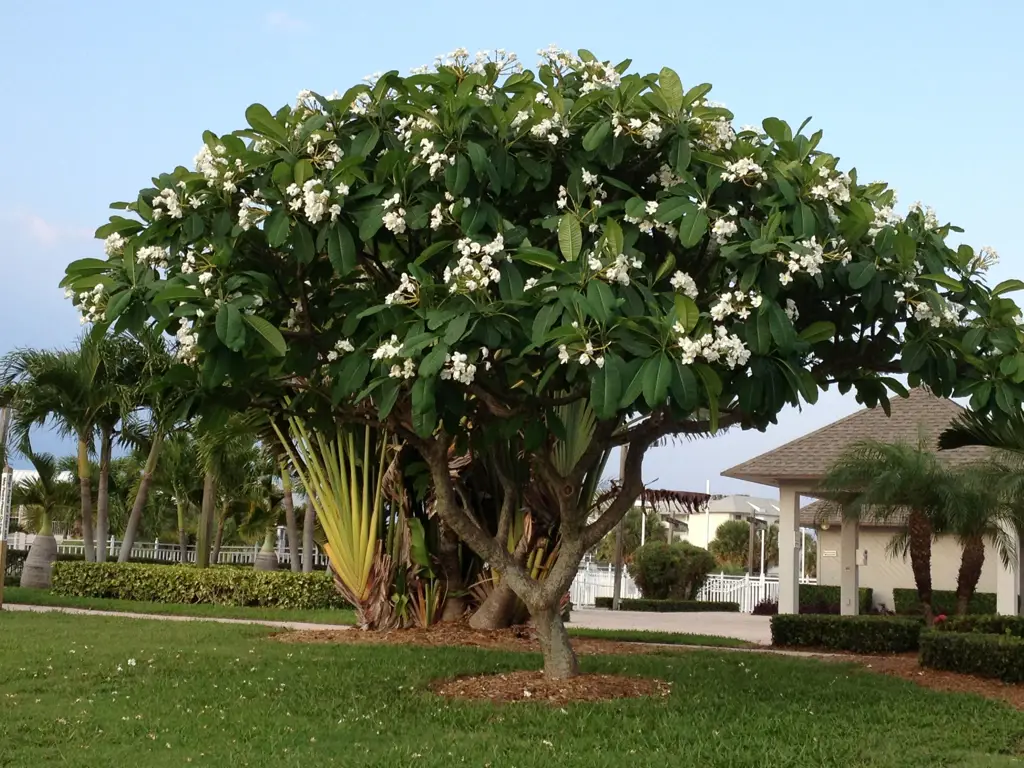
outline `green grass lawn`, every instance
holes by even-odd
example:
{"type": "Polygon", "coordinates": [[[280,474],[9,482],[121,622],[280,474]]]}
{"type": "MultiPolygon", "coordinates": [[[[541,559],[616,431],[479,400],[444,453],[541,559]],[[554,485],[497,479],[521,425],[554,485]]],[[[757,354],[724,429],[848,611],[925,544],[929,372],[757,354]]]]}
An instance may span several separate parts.
{"type": "Polygon", "coordinates": [[[432,678],[538,667],[539,655],[452,648],[285,644],[266,639],[271,630],[256,626],[170,623],[52,614],[1,613],[0,622],[0,764],[6,768],[206,765],[278,768],[323,765],[351,768],[487,766],[494,768],[752,767],[859,766],[1011,766],[1024,738],[1024,716],[1000,704],[971,697],[932,692],[847,665],[765,655],[712,652],[583,658],[585,671],[656,676],[674,683],[668,699],[574,705],[559,709],[532,702],[501,706],[440,701],[425,689],[432,678]]]}
{"type": "Polygon", "coordinates": [[[570,625],[567,630],[571,636],[580,638],[603,639],[621,642],[648,643],[675,645],[687,645],[732,648],[756,647],[756,645],[740,639],[727,637],[659,631],[635,630],[619,630],[597,629],[574,627],[570,625]]]}
{"type": "Polygon", "coordinates": [[[5,587],[4,594],[4,603],[67,607],[85,609],[153,614],[240,619],[303,622],[321,624],[341,624],[350,625],[355,623],[355,613],[351,610],[299,610],[201,604],[177,604],[95,598],[66,597],[54,594],[46,590],[5,587]]]}

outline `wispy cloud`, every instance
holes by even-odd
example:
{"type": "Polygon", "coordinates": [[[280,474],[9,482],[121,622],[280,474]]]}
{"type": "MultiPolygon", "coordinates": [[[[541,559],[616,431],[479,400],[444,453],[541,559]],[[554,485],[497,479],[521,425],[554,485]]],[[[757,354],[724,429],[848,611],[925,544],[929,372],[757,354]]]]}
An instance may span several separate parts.
{"type": "Polygon", "coordinates": [[[286,11],[271,11],[266,14],[265,18],[265,22],[268,27],[277,29],[296,30],[304,28],[307,24],[302,20],[293,16],[286,11]]]}
{"type": "Polygon", "coordinates": [[[39,215],[28,211],[21,210],[10,213],[0,214],[0,219],[10,221],[14,226],[15,231],[30,240],[44,247],[53,247],[60,244],[76,241],[85,241],[93,237],[93,232],[85,228],[70,226],[62,223],[50,221],[39,215]]]}

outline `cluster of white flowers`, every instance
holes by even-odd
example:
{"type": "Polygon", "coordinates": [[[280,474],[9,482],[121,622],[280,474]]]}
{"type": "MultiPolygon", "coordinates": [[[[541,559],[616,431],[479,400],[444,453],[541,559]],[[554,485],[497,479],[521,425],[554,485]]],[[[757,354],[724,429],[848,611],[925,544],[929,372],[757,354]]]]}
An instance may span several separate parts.
{"type": "Polygon", "coordinates": [[[657,174],[652,174],[646,179],[650,183],[658,183],[664,190],[683,182],[682,178],[675,174],[673,170],[666,164],[662,164],[657,174]]]}
{"type": "Polygon", "coordinates": [[[646,148],[652,148],[661,136],[663,129],[660,123],[660,118],[656,113],[652,113],[646,122],[637,117],[629,118],[615,111],[612,116],[611,123],[613,127],[613,134],[617,137],[627,133],[637,139],[646,148]]]}
{"type": "Polygon", "coordinates": [[[635,257],[631,259],[624,254],[617,254],[607,266],[603,263],[596,253],[592,253],[587,256],[588,267],[594,272],[594,276],[602,278],[611,283],[616,283],[626,286],[630,285],[631,280],[629,272],[631,268],[638,269],[642,267],[642,261],[635,257]]]}
{"type": "MultiPolygon", "coordinates": [[[[83,316],[79,319],[82,324],[101,322],[105,319],[105,312],[106,302],[105,287],[103,283],[99,283],[90,291],[83,291],[78,294],[79,305],[78,307],[83,316]]],[[[70,288],[65,291],[65,298],[74,298],[74,291],[70,288]]]]}
{"type": "Polygon", "coordinates": [[[333,349],[327,352],[326,356],[327,362],[333,362],[343,355],[350,352],[354,351],[354,346],[349,339],[339,339],[335,344],[333,349]]]}
{"type": "Polygon", "coordinates": [[[693,299],[698,298],[698,289],[696,283],[690,275],[681,271],[676,271],[670,280],[670,284],[673,289],[693,299]]]}
{"type": "Polygon", "coordinates": [[[164,269],[168,269],[168,251],[163,248],[153,245],[140,247],[136,254],[136,262],[153,268],[164,269]]]}
{"type": "Polygon", "coordinates": [[[978,271],[984,272],[999,263],[999,256],[997,251],[993,248],[989,246],[983,246],[979,251],[971,265],[978,271]]]}
{"type": "Polygon", "coordinates": [[[957,313],[948,302],[939,297],[941,308],[937,312],[927,300],[906,300],[903,293],[898,291],[896,295],[896,299],[905,301],[914,319],[921,322],[926,322],[935,328],[945,324],[950,325],[959,323],[960,318],[957,313]]]}
{"type": "Polygon", "coordinates": [[[401,276],[399,285],[396,290],[386,296],[385,301],[386,305],[399,304],[414,304],[418,297],[418,282],[407,274],[403,272],[401,276]]]}
{"type": "MultiPolygon", "coordinates": [[[[184,212],[179,199],[178,195],[174,189],[170,188],[166,188],[153,198],[153,216],[154,220],[160,220],[166,215],[174,219],[181,219],[184,212]]],[[[185,183],[179,181],[179,187],[184,189],[185,183]]]]}
{"type": "Polygon", "coordinates": [[[183,319],[176,333],[177,346],[176,351],[176,357],[183,362],[191,364],[196,362],[198,355],[198,351],[197,347],[199,339],[198,334],[194,332],[193,323],[187,319],[183,319]]]}
{"type": "Polygon", "coordinates": [[[468,357],[465,353],[455,352],[446,356],[445,366],[440,373],[440,378],[446,380],[453,380],[468,385],[472,383],[475,377],[476,367],[474,364],[468,362],[468,357]]]}
{"type": "MultiPolygon", "coordinates": [[[[717,219],[712,226],[711,233],[716,243],[720,245],[726,244],[731,237],[739,231],[738,223],[733,219],[729,219],[724,216],[717,219]]],[[[729,206],[728,211],[728,215],[734,217],[738,215],[737,209],[733,206],[729,206]]]]}
{"type": "Polygon", "coordinates": [[[414,377],[416,373],[416,363],[410,358],[406,358],[401,365],[397,364],[392,365],[389,371],[389,377],[394,378],[410,379],[414,377]]]}
{"type": "Polygon", "coordinates": [[[310,135],[307,142],[306,151],[310,156],[313,163],[320,165],[328,170],[333,170],[338,162],[344,157],[344,152],[335,142],[331,141],[321,148],[320,146],[323,142],[323,138],[319,133],[315,132],[310,135]]]}
{"type": "Polygon", "coordinates": [[[435,144],[431,139],[425,137],[420,140],[420,148],[418,157],[414,158],[414,164],[423,161],[429,165],[430,178],[434,178],[446,165],[454,164],[455,160],[455,155],[449,155],[436,151],[435,144]]]}
{"type": "Polygon", "coordinates": [[[551,45],[544,49],[537,50],[539,58],[538,66],[550,66],[555,73],[562,75],[572,72],[579,73],[584,83],[581,92],[585,94],[597,90],[617,88],[621,83],[621,75],[612,65],[594,60],[590,61],[584,61],[578,56],[555,45],[551,45]]]}
{"type": "Polygon", "coordinates": [[[372,356],[372,360],[390,360],[401,356],[401,351],[402,345],[397,335],[392,334],[389,340],[382,343],[374,352],[372,356]]]}
{"type": "Polygon", "coordinates": [[[681,351],[683,364],[688,365],[696,361],[699,356],[711,364],[723,359],[726,366],[732,369],[746,364],[750,357],[750,352],[740,338],[734,334],[730,334],[724,326],[716,326],[714,334],[708,333],[697,339],[687,337],[685,329],[680,323],[676,323],[673,329],[678,336],[677,341],[681,351]]]}
{"type": "Polygon", "coordinates": [[[128,240],[119,233],[113,233],[105,238],[104,243],[104,250],[107,256],[114,256],[121,253],[128,240]]]}
{"type": "Polygon", "coordinates": [[[749,317],[751,309],[755,309],[761,306],[763,299],[761,295],[754,291],[744,294],[740,289],[733,292],[725,292],[720,296],[718,301],[711,309],[711,316],[716,321],[720,321],[734,314],[741,319],[745,319],[749,317]]]}
{"type": "Polygon", "coordinates": [[[919,202],[914,202],[909,207],[910,213],[917,213],[921,215],[923,219],[925,229],[929,230],[936,229],[940,226],[935,209],[930,206],[924,206],[919,202]]]}
{"type": "MultiPolygon", "coordinates": [[[[603,355],[596,351],[591,341],[585,341],[577,358],[577,362],[585,366],[593,363],[599,368],[603,368],[605,363],[605,359],[603,355]]],[[[569,348],[564,343],[558,346],[558,358],[561,364],[567,364],[572,358],[575,353],[570,353],[569,348]]]]}
{"type": "Polygon", "coordinates": [[[491,243],[482,244],[469,238],[463,238],[456,243],[456,251],[461,255],[454,267],[446,267],[444,273],[444,281],[449,287],[450,293],[469,292],[485,289],[492,283],[497,283],[500,279],[500,272],[494,265],[494,258],[504,250],[503,236],[499,233],[491,243]]]}
{"type": "Polygon", "coordinates": [[[194,162],[196,170],[202,174],[210,186],[219,184],[223,190],[230,193],[237,190],[236,174],[244,171],[245,167],[243,162],[240,158],[236,158],[233,164],[227,156],[227,148],[222,144],[216,144],[213,150],[204,144],[195,157],[194,162]]]}
{"type": "MultiPolygon", "coordinates": [[[[196,270],[196,255],[194,251],[190,250],[183,255],[180,268],[182,274],[193,274],[196,270]]],[[[209,256],[212,252],[212,248],[209,246],[205,246],[203,253],[204,256],[209,256]]]]}
{"type": "Polygon", "coordinates": [[[385,200],[383,206],[384,212],[382,216],[382,220],[385,227],[390,231],[396,234],[403,234],[406,230],[406,223],[405,218],[406,212],[404,208],[400,206],[400,195],[396,193],[392,197],[385,200]]]}
{"type": "MultiPolygon", "coordinates": [[[[455,199],[451,193],[445,191],[445,199],[448,204],[447,207],[444,203],[438,202],[431,211],[430,226],[431,230],[438,230],[444,223],[445,215],[446,211],[449,215],[453,214],[455,203],[455,199]]],[[[469,204],[468,198],[463,200],[464,206],[469,204]]]]}
{"type": "MultiPolygon", "coordinates": [[[[487,64],[494,64],[498,75],[522,72],[523,66],[516,54],[505,49],[497,49],[493,51],[477,51],[471,61],[468,49],[461,47],[446,54],[435,57],[433,68],[438,71],[444,68],[453,69],[460,73],[486,74],[487,64]]],[[[427,74],[431,67],[421,66],[411,69],[412,74],[427,74]]]]}
{"type": "Polygon", "coordinates": [[[787,271],[780,276],[780,283],[785,286],[791,283],[795,274],[802,271],[812,276],[820,274],[824,259],[824,246],[817,242],[816,236],[794,243],[788,254],[778,253],[776,259],[786,265],[787,271]]]}
{"type": "MultiPolygon", "coordinates": [[[[699,135],[695,138],[695,143],[702,148],[712,151],[717,151],[731,149],[736,139],[736,133],[730,121],[723,118],[707,120],[695,116],[691,119],[698,127],[700,131],[699,135]]],[[[706,101],[703,106],[721,106],[706,101]]]]}
{"type": "Polygon", "coordinates": [[[832,176],[832,170],[823,165],[819,170],[819,175],[824,182],[813,186],[810,191],[810,195],[817,199],[826,200],[834,204],[848,203],[850,199],[850,187],[851,179],[845,172],[832,176]]]}
{"type": "Polygon", "coordinates": [[[760,165],[748,157],[743,157],[733,162],[726,163],[726,168],[722,175],[722,180],[731,182],[753,180],[757,181],[757,187],[760,188],[760,181],[767,180],[767,174],[760,165]]]}
{"type": "MultiPolygon", "coordinates": [[[[329,214],[332,222],[336,221],[341,211],[341,206],[337,203],[331,204],[331,193],[325,182],[316,178],[312,178],[305,181],[301,188],[295,183],[290,184],[286,189],[286,193],[291,199],[289,203],[289,209],[293,211],[302,210],[308,221],[312,224],[317,224],[323,219],[325,215],[329,214]]],[[[345,197],[349,192],[349,186],[341,184],[336,187],[335,192],[341,197],[345,197]]],[[[242,217],[240,212],[240,226],[247,228],[242,222],[242,217]]],[[[248,216],[246,223],[251,226],[248,216]]]]}
{"type": "MultiPolygon", "coordinates": [[[[411,151],[414,133],[421,133],[434,130],[435,126],[433,122],[429,119],[421,116],[398,116],[395,132],[404,142],[405,151],[411,151]]],[[[436,107],[432,107],[429,111],[432,114],[436,114],[436,107]]]]}
{"type": "Polygon", "coordinates": [[[249,196],[243,198],[239,208],[238,223],[240,227],[243,231],[247,231],[270,213],[270,209],[267,204],[249,196]]]}
{"type": "Polygon", "coordinates": [[[570,134],[568,127],[563,124],[561,114],[557,112],[553,112],[550,118],[544,118],[530,128],[530,134],[537,138],[546,138],[548,142],[554,145],[558,143],[559,137],[568,138],[570,134]]]}

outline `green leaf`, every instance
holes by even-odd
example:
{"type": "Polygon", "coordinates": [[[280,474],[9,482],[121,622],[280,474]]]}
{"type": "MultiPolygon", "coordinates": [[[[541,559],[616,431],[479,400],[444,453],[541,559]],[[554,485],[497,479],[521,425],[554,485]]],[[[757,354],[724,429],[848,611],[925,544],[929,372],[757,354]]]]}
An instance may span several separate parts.
{"type": "Polygon", "coordinates": [[[450,320],[446,328],[444,337],[445,341],[448,345],[454,345],[462,338],[466,331],[470,319],[470,315],[467,311],[457,315],[450,320]]]}
{"type": "Polygon", "coordinates": [[[471,167],[469,159],[464,154],[458,154],[455,165],[455,175],[454,184],[451,190],[452,194],[458,197],[464,192],[469,182],[471,167]]]}
{"type": "Polygon", "coordinates": [[[643,366],[643,392],[645,400],[650,408],[655,408],[665,403],[668,395],[668,390],[672,375],[672,360],[662,351],[646,361],[643,366]]]}
{"type": "Polygon", "coordinates": [[[281,161],[274,166],[272,172],[272,179],[277,186],[283,191],[294,181],[294,176],[292,166],[285,161],[281,161]]]}
{"type": "Polygon", "coordinates": [[[811,344],[815,344],[832,339],[835,335],[837,330],[835,324],[827,321],[817,321],[802,330],[799,334],[800,339],[811,344]]]}
{"type": "Polygon", "coordinates": [[[609,285],[598,279],[593,279],[588,283],[586,292],[587,300],[598,321],[603,324],[607,324],[612,318],[616,305],[616,299],[609,285]]]}
{"type": "Polygon", "coordinates": [[[297,222],[292,233],[292,241],[293,251],[298,261],[303,264],[308,264],[312,262],[315,256],[315,246],[312,234],[307,226],[301,222],[297,222]]]}
{"type": "Polygon", "coordinates": [[[593,151],[599,148],[611,131],[611,125],[610,121],[606,119],[596,123],[591,127],[585,135],[583,141],[583,148],[587,151],[593,151]]]}
{"type": "Polygon", "coordinates": [[[331,227],[328,237],[328,256],[331,263],[338,275],[344,277],[353,271],[358,266],[358,261],[355,242],[351,232],[345,224],[338,222],[331,227]]]}
{"type": "Polygon", "coordinates": [[[564,259],[568,261],[573,261],[577,259],[582,249],[582,234],[579,222],[575,215],[571,213],[566,213],[560,218],[558,229],[559,246],[564,259]]]}
{"type": "Polygon", "coordinates": [[[625,213],[627,217],[644,220],[647,216],[646,206],[647,204],[645,200],[639,197],[634,197],[626,201],[625,206],[625,213]]]}
{"type": "Polygon", "coordinates": [[[233,351],[240,351],[244,345],[245,339],[245,325],[242,319],[242,313],[232,304],[226,303],[221,305],[216,318],[215,325],[217,334],[222,343],[233,351]]]}
{"type": "Polygon", "coordinates": [[[413,385],[411,394],[412,420],[414,431],[421,437],[429,437],[437,427],[438,422],[435,398],[435,387],[436,379],[432,376],[428,378],[417,378],[413,385]]]}
{"type": "Polygon", "coordinates": [[[249,106],[246,110],[245,114],[248,124],[259,133],[282,143],[286,142],[287,136],[284,126],[278,123],[266,107],[257,103],[249,106]]]}
{"type": "Polygon", "coordinates": [[[83,258],[70,263],[66,268],[66,273],[70,275],[74,274],[81,276],[105,272],[111,267],[110,261],[93,258],[83,258]]]}
{"type": "Polygon", "coordinates": [[[914,341],[909,343],[904,347],[901,359],[901,363],[903,370],[909,373],[913,373],[923,368],[930,358],[930,350],[926,342],[914,341]]]}
{"type": "Polygon", "coordinates": [[[777,143],[787,141],[791,141],[793,137],[792,130],[785,121],[774,117],[767,117],[762,122],[762,126],[766,134],[777,143]]]}
{"type": "Polygon", "coordinates": [[[104,313],[104,319],[106,323],[111,323],[118,318],[128,305],[132,297],[132,292],[130,289],[111,294],[108,300],[104,313]]]}
{"type": "Polygon", "coordinates": [[[683,409],[692,409],[699,403],[698,384],[695,375],[690,367],[677,360],[675,364],[675,370],[670,385],[670,389],[673,400],[683,409]]]}
{"type": "Polygon", "coordinates": [[[389,415],[397,401],[400,389],[400,382],[395,379],[389,379],[381,385],[379,394],[377,400],[378,414],[379,418],[383,420],[389,415]]]}
{"type": "Polygon", "coordinates": [[[289,236],[290,220],[286,212],[283,208],[278,208],[267,218],[265,228],[265,234],[268,244],[272,247],[278,247],[285,243],[289,236]]]}
{"type": "Polygon", "coordinates": [[[420,363],[418,370],[418,375],[422,378],[431,377],[435,375],[443,368],[450,348],[445,344],[438,344],[425,356],[420,363]]]}
{"type": "Polygon", "coordinates": [[[609,252],[613,256],[623,253],[624,247],[624,236],[620,225],[614,218],[608,217],[604,223],[604,236],[609,252]]]}
{"type": "Polygon", "coordinates": [[[314,176],[314,170],[310,160],[303,158],[296,163],[294,167],[294,182],[301,187],[305,182],[314,176]]]}
{"type": "Polygon", "coordinates": [[[676,317],[687,333],[693,330],[700,318],[700,311],[695,301],[688,296],[676,294],[674,298],[675,310],[676,317]]]}
{"type": "Polygon", "coordinates": [[[669,155],[669,160],[673,170],[678,175],[684,174],[688,169],[692,155],[692,150],[688,138],[684,136],[679,136],[673,141],[669,155]]]}
{"type": "Polygon", "coordinates": [[[798,207],[793,210],[793,216],[792,227],[794,236],[803,239],[812,237],[816,231],[816,219],[812,208],[801,202],[798,207]]]}
{"type": "Polygon", "coordinates": [[[1011,279],[1000,282],[992,290],[992,296],[998,296],[1007,293],[1024,290],[1024,281],[1017,279],[1011,279]]]}
{"type": "Polygon", "coordinates": [[[781,351],[786,352],[790,350],[796,340],[796,333],[790,320],[783,309],[774,303],[768,311],[771,334],[777,346],[781,351]]]}
{"type": "Polygon", "coordinates": [[[522,247],[517,250],[515,258],[528,264],[545,268],[549,270],[554,270],[562,263],[557,254],[547,250],[533,247],[522,247]]]}
{"type": "MultiPolygon", "coordinates": [[[[631,377],[623,377],[630,379],[620,400],[620,408],[626,410],[632,410],[633,405],[643,391],[644,375],[645,373],[643,364],[635,365],[635,371],[631,377]]],[[[638,359],[634,363],[641,363],[638,359]]]]}
{"type": "Polygon", "coordinates": [[[549,330],[553,324],[562,312],[562,306],[554,302],[545,305],[538,312],[534,319],[532,329],[531,340],[534,345],[538,347],[542,346],[549,330]]]}
{"type": "Polygon", "coordinates": [[[198,289],[192,286],[182,285],[175,285],[166,288],[155,296],[153,301],[158,303],[173,302],[198,301],[204,298],[204,294],[198,289]]]}
{"type": "Polygon", "coordinates": [[[287,346],[284,338],[280,331],[273,325],[263,318],[256,315],[247,315],[242,315],[244,322],[258,334],[261,340],[270,351],[278,356],[284,356],[287,350],[287,346]]]}
{"type": "Polygon", "coordinates": [[[659,84],[661,88],[661,93],[672,114],[678,114],[682,108],[684,93],[682,84],[680,79],[676,72],[668,68],[661,68],[659,75],[659,84]]]}
{"type": "Polygon", "coordinates": [[[482,146],[471,141],[466,143],[466,149],[468,154],[474,171],[479,178],[483,178],[487,174],[491,164],[486,151],[482,146]]]}
{"type": "Polygon", "coordinates": [[[622,389],[621,375],[623,364],[622,360],[615,355],[606,355],[604,366],[597,369],[591,379],[590,401],[596,417],[603,420],[613,418],[617,415],[622,389]]]}
{"type": "Polygon", "coordinates": [[[690,212],[695,206],[685,197],[668,197],[659,204],[658,208],[653,217],[655,221],[662,223],[672,222],[690,212]]]}
{"type": "Polygon", "coordinates": [[[192,241],[196,240],[203,234],[205,227],[203,220],[198,213],[192,213],[183,223],[182,230],[187,240],[192,241]]]}
{"type": "Polygon", "coordinates": [[[1013,416],[1020,413],[1020,407],[1008,386],[1001,382],[995,385],[995,397],[997,405],[1005,414],[1013,416]]]}
{"type": "Polygon", "coordinates": [[[1009,356],[1003,358],[1000,363],[999,369],[1002,374],[1009,377],[1014,375],[1018,369],[1018,360],[1016,356],[1009,356]]]}
{"type": "Polygon", "coordinates": [[[917,279],[922,280],[928,280],[937,284],[941,285],[954,291],[964,291],[963,284],[947,275],[935,273],[919,275],[917,279]]]}
{"type": "Polygon", "coordinates": [[[849,266],[849,284],[851,289],[856,290],[860,290],[869,284],[875,276],[877,271],[873,262],[867,261],[855,262],[849,266]]]}
{"type": "Polygon", "coordinates": [[[432,243],[421,251],[414,263],[418,266],[425,263],[436,254],[448,248],[450,248],[454,241],[452,240],[440,240],[432,243]]]}
{"type": "Polygon", "coordinates": [[[363,384],[370,369],[370,357],[365,354],[351,353],[343,358],[337,369],[335,376],[335,384],[332,394],[336,404],[343,398],[355,393],[363,384]]]}
{"type": "Polygon", "coordinates": [[[747,339],[748,345],[752,353],[759,355],[767,355],[771,348],[771,323],[767,312],[762,312],[758,311],[751,319],[747,321],[747,339]]]}
{"type": "Polygon", "coordinates": [[[679,226],[679,241],[685,248],[694,247],[700,242],[707,232],[709,221],[705,213],[691,203],[683,213],[679,226]]]}
{"type": "Polygon", "coordinates": [[[916,259],[916,250],[917,246],[914,238],[904,232],[900,232],[895,237],[895,247],[897,256],[902,264],[906,267],[912,265],[916,259]]]}

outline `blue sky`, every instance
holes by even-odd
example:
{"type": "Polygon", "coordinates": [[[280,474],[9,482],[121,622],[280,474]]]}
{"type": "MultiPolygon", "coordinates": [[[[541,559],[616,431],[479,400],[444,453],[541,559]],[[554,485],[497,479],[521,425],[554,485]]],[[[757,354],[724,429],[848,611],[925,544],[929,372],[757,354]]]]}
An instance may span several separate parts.
{"type": "MultiPolygon", "coordinates": [[[[919,199],[964,228],[968,243],[994,246],[1003,257],[992,278],[1023,277],[1018,211],[1024,156],[1019,131],[1024,111],[1019,85],[1024,74],[1024,54],[1016,39],[1024,22],[1024,4],[1002,0],[835,3],[818,1],[590,3],[517,2],[490,7],[433,2],[358,3],[210,0],[167,3],[8,1],[0,11],[0,99],[9,106],[0,127],[0,145],[6,146],[0,174],[0,354],[21,346],[69,345],[80,330],[76,314],[56,286],[68,261],[103,253],[90,233],[106,219],[108,202],[132,197],[154,175],[192,161],[205,128],[220,133],[244,126],[243,110],[257,100],[274,109],[293,100],[298,90],[341,91],[376,70],[405,71],[453,48],[507,48],[533,66],[536,49],[554,43],[566,48],[586,47],[605,60],[633,58],[635,71],[674,67],[686,85],[713,82],[712,98],[727,104],[742,125],[775,115],[798,125],[808,115],[825,134],[821,148],[841,157],[841,167],[855,166],[863,180],[885,179],[898,189],[903,205],[919,199]]],[[[713,491],[765,490],[717,477],[721,470],[857,409],[855,402],[832,391],[813,408],[785,413],[767,433],[738,433],[656,449],[646,461],[645,476],[657,487],[701,489],[710,478],[713,491]]],[[[51,451],[68,450],[51,436],[41,435],[36,444],[51,451]]]]}

